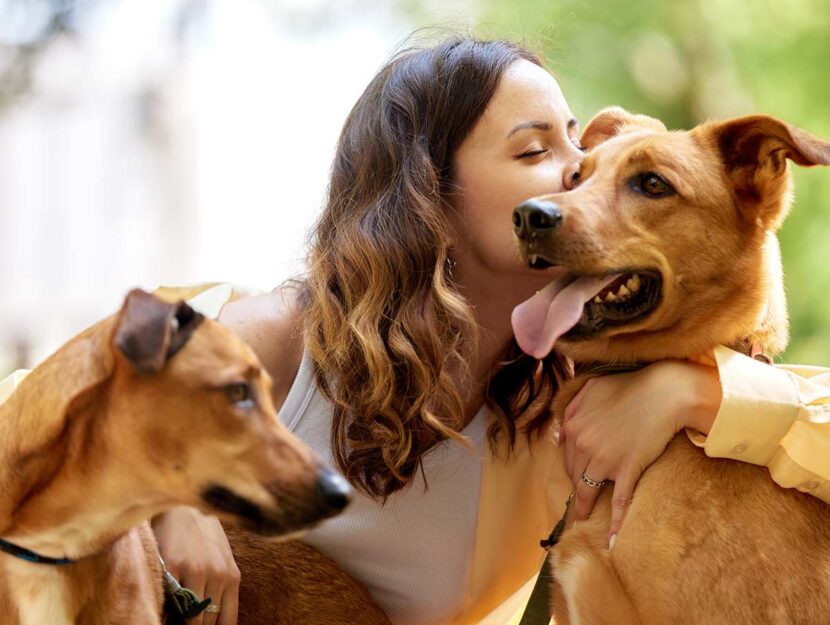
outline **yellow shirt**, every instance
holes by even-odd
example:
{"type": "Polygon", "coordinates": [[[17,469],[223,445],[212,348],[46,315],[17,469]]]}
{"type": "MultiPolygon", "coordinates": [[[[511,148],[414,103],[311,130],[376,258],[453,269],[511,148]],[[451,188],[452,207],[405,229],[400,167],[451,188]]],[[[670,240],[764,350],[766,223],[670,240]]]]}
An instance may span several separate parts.
{"type": "MultiPolygon", "coordinates": [[[[720,409],[708,436],[689,430],[690,439],[710,456],[728,458],[768,466],[773,479],[782,486],[796,488],[830,502],[830,369],[805,366],[769,366],[722,347],[713,351],[724,393],[720,409]]],[[[497,625],[518,624],[545,553],[537,545],[562,514],[571,486],[564,470],[563,455],[551,439],[540,440],[530,448],[521,438],[509,459],[495,458],[487,445],[483,468],[480,504],[467,613],[451,625],[497,625]]],[[[164,298],[185,299],[205,314],[215,319],[224,303],[246,296],[250,291],[226,284],[208,284],[184,289],[162,287],[156,292],[164,298]]],[[[4,401],[27,374],[19,370],[0,382],[0,404],[4,401]]]]}
{"type": "Polygon", "coordinates": [[[774,481],[783,487],[796,488],[830,503],[830,368],[801,365],[766,365],[723,347],[718,347],[715,352],[723,393],[722,405],[708,436],[689,430],[690,439],[705,450],[707,456],[726,458],[767,466],[774,481]]]}

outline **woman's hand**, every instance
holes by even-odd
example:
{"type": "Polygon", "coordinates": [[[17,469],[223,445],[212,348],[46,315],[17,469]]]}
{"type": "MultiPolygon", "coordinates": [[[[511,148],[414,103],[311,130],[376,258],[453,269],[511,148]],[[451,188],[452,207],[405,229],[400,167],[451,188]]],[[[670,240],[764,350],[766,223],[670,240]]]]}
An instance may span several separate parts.
{"type": "Polygon", "coordinates": [[[153,519],[152,524],[162,557],[169,572],[184,586],[196,593],[202,599],[209,597],[220,609],[219,613],[202,612],[198,617],[187,622],[191,625],[236,625],[237,620],[240,573],[232,554],[226,535],[219,521],[214,517],[204,515],[194,508],[175,507],[153,519]]]}
{"type": "Polygon", "coordinates": [[[647,467],[658,458],[672,438],[682,427],[689,426],[708,434],[720,405],[721,390],[716,368],[684,361],[661,361],[635,372],[610,375],[589,380],[566,408],[559,443],[564,444],[567,472],[575,487],[574,511],[577,519],[586,519],[593,507],[600,489],[591,487],[580,478],[582,474],[597,482],[604,480],[613,481],[612,518],[608,543],[620,528],[637,482],[647,467]]]}

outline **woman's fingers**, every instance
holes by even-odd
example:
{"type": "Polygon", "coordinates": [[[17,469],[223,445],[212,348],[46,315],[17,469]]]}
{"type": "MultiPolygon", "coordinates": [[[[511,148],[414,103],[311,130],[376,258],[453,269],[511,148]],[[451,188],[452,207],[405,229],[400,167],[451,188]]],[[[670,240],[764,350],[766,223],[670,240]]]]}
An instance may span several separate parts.
{"type": "Polygon", "coordinates": [[[177,507],[153,519],[153,525],[161,554],[165,561],[168,569],[181,585],[192,590],[201,600],[210,597],[212,602],[221,611],[217,612],[204,612],[190,621],[188,625],[236,625],[238,604],[239,570],[234,560],[228,540],[217,518],[201,514],[196,509],[177,507]]]}
{"type": "Polygon", "coordinates": [[[240,582],[237,574],[236,581],[229,586],[222,597],[221,610],[217,621],[217,625],[236,625],[238,616],[239,587],[240,582]]]}
{"type": "Polygon", "coordinates": [[[611,539],[620,529],[632,499],[635,485],[639,476],[631,471],[623,471],[615,483],[612,499],[612,515],[608,538],[610,546],[611,539]]]}
{"type": "Polygon", "coordinates": [[[574,416],[578,410],[581,402],[591,386],[594,379],[592,378],[586,382],[565,408],[562,421],[563,425],[569,421],[574,416]]]}
{"type": "Polygon", "coordinates": [[[218,619],[225,607],[223,599],[223,594],[224,580],[219,580],[216,575],[212,575],[205,588],[205,595],[199,598],[206,599],[210,598],[211,602],[207,609],[203,611],[201,615],[203,625],[216,625],[218,619]],[[214,612],[218,606],[220,612],[214,612]]]}
{"type": "MultiPolygon", "coordinates": [[[[171,569],[171,574],[173,574],[182,586],[194,592],[199,599],[206,599],[206,583],[207,579],[206,570],[199,568],[192,568],[189,570],[180,570],[178,574],[171,569]]],[[[204,625],[203,617],[203,613],[189,621],[189,625],[204,625]]]]}
{"type": "Polygon", "coordinates": [[[212,543],[215,547],[214,557],[209,568],[206,585],[206,596],[211,598],[211,610],[203,612],[203,625],[236,625],[238,606],[238,595],[240,579],[240,573],[233,557],[230,545],[218,519],[209,519],[214,528],[212,543]]]}
{"type": "Polygon", "coordinates": [[[587,479],[599,484],[605,480],[605,474],[594,463],[586,469],[579,472],[578,480],[574,501],[574,513],[577,520],[582,520],[587,519],[591,512],[602,488],[601,486],[592,486],[582,479],[582,475],[585,475],[587,479]]]}
{"type": "Polygon", "coordinates": [[[562,426],[562,431],[565,435],[565,451],[566,471],[575,489],[578,485],[580,473],[589,460],[588,451],[585,446],[585,442],[581,435],[579,428],[579,424],[576,420],[572,420],[562,426]]]}

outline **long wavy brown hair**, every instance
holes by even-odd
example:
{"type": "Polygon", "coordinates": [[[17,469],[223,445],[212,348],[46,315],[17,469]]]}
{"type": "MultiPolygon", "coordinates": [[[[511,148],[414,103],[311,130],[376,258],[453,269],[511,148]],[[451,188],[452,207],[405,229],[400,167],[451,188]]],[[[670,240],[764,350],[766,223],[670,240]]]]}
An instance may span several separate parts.
{"type": "MultiPolygon", "coordinates": [[[[336,462],[349,481],[368,494],[383,500],[412,481],[425,452],[444,439],[463,439],[464,404],[462,391],[469,381],[468,360],[479,338],[470,306],[452,285],[450,227],[445,213],[453,186],[451,175],[453,155],[485,110],[505,69],[520,58],[542,65],[537,55],[511,42],[453,38],[433,47],[409,49],[398,53],[373,79],[348,116],[336,150],[326,205],[312,235],[308,276],[301,293],[306,346],[314,363],[317,383],[335,405],[331,437],[336,462]]],[[[537,431],[549,421],[548,404],[567,365],[554,354],[541,363],[522,354],[514,342],[487,386],[486,401],[497,417],[487,436],[494,449],[501,434],[515,444],[518,419],[526,420],[529,432],[537,431]]]]}

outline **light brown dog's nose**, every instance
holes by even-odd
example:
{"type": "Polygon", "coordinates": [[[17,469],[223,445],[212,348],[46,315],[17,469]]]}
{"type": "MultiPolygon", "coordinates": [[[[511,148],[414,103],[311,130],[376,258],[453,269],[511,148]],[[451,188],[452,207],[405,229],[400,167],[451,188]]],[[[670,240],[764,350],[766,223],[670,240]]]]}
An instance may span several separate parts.
{"type": "Polygon", "coordinates": [[[351,488],[344,478],[337,473],[326,468],[320,468],[315,489],[322,500],[329,509],[334,512],[338,512],[347,506],[351,499],[352,493],[351,488]]]}
{"type": "Polygon", "coordinates": [[[516,235],[521,239],[528,239],[548,232],[559,227],[562,221],[562,214],[557,204],[549,201],[530,199],[519,205],[513,212],[513,222],[516,235]]]}

